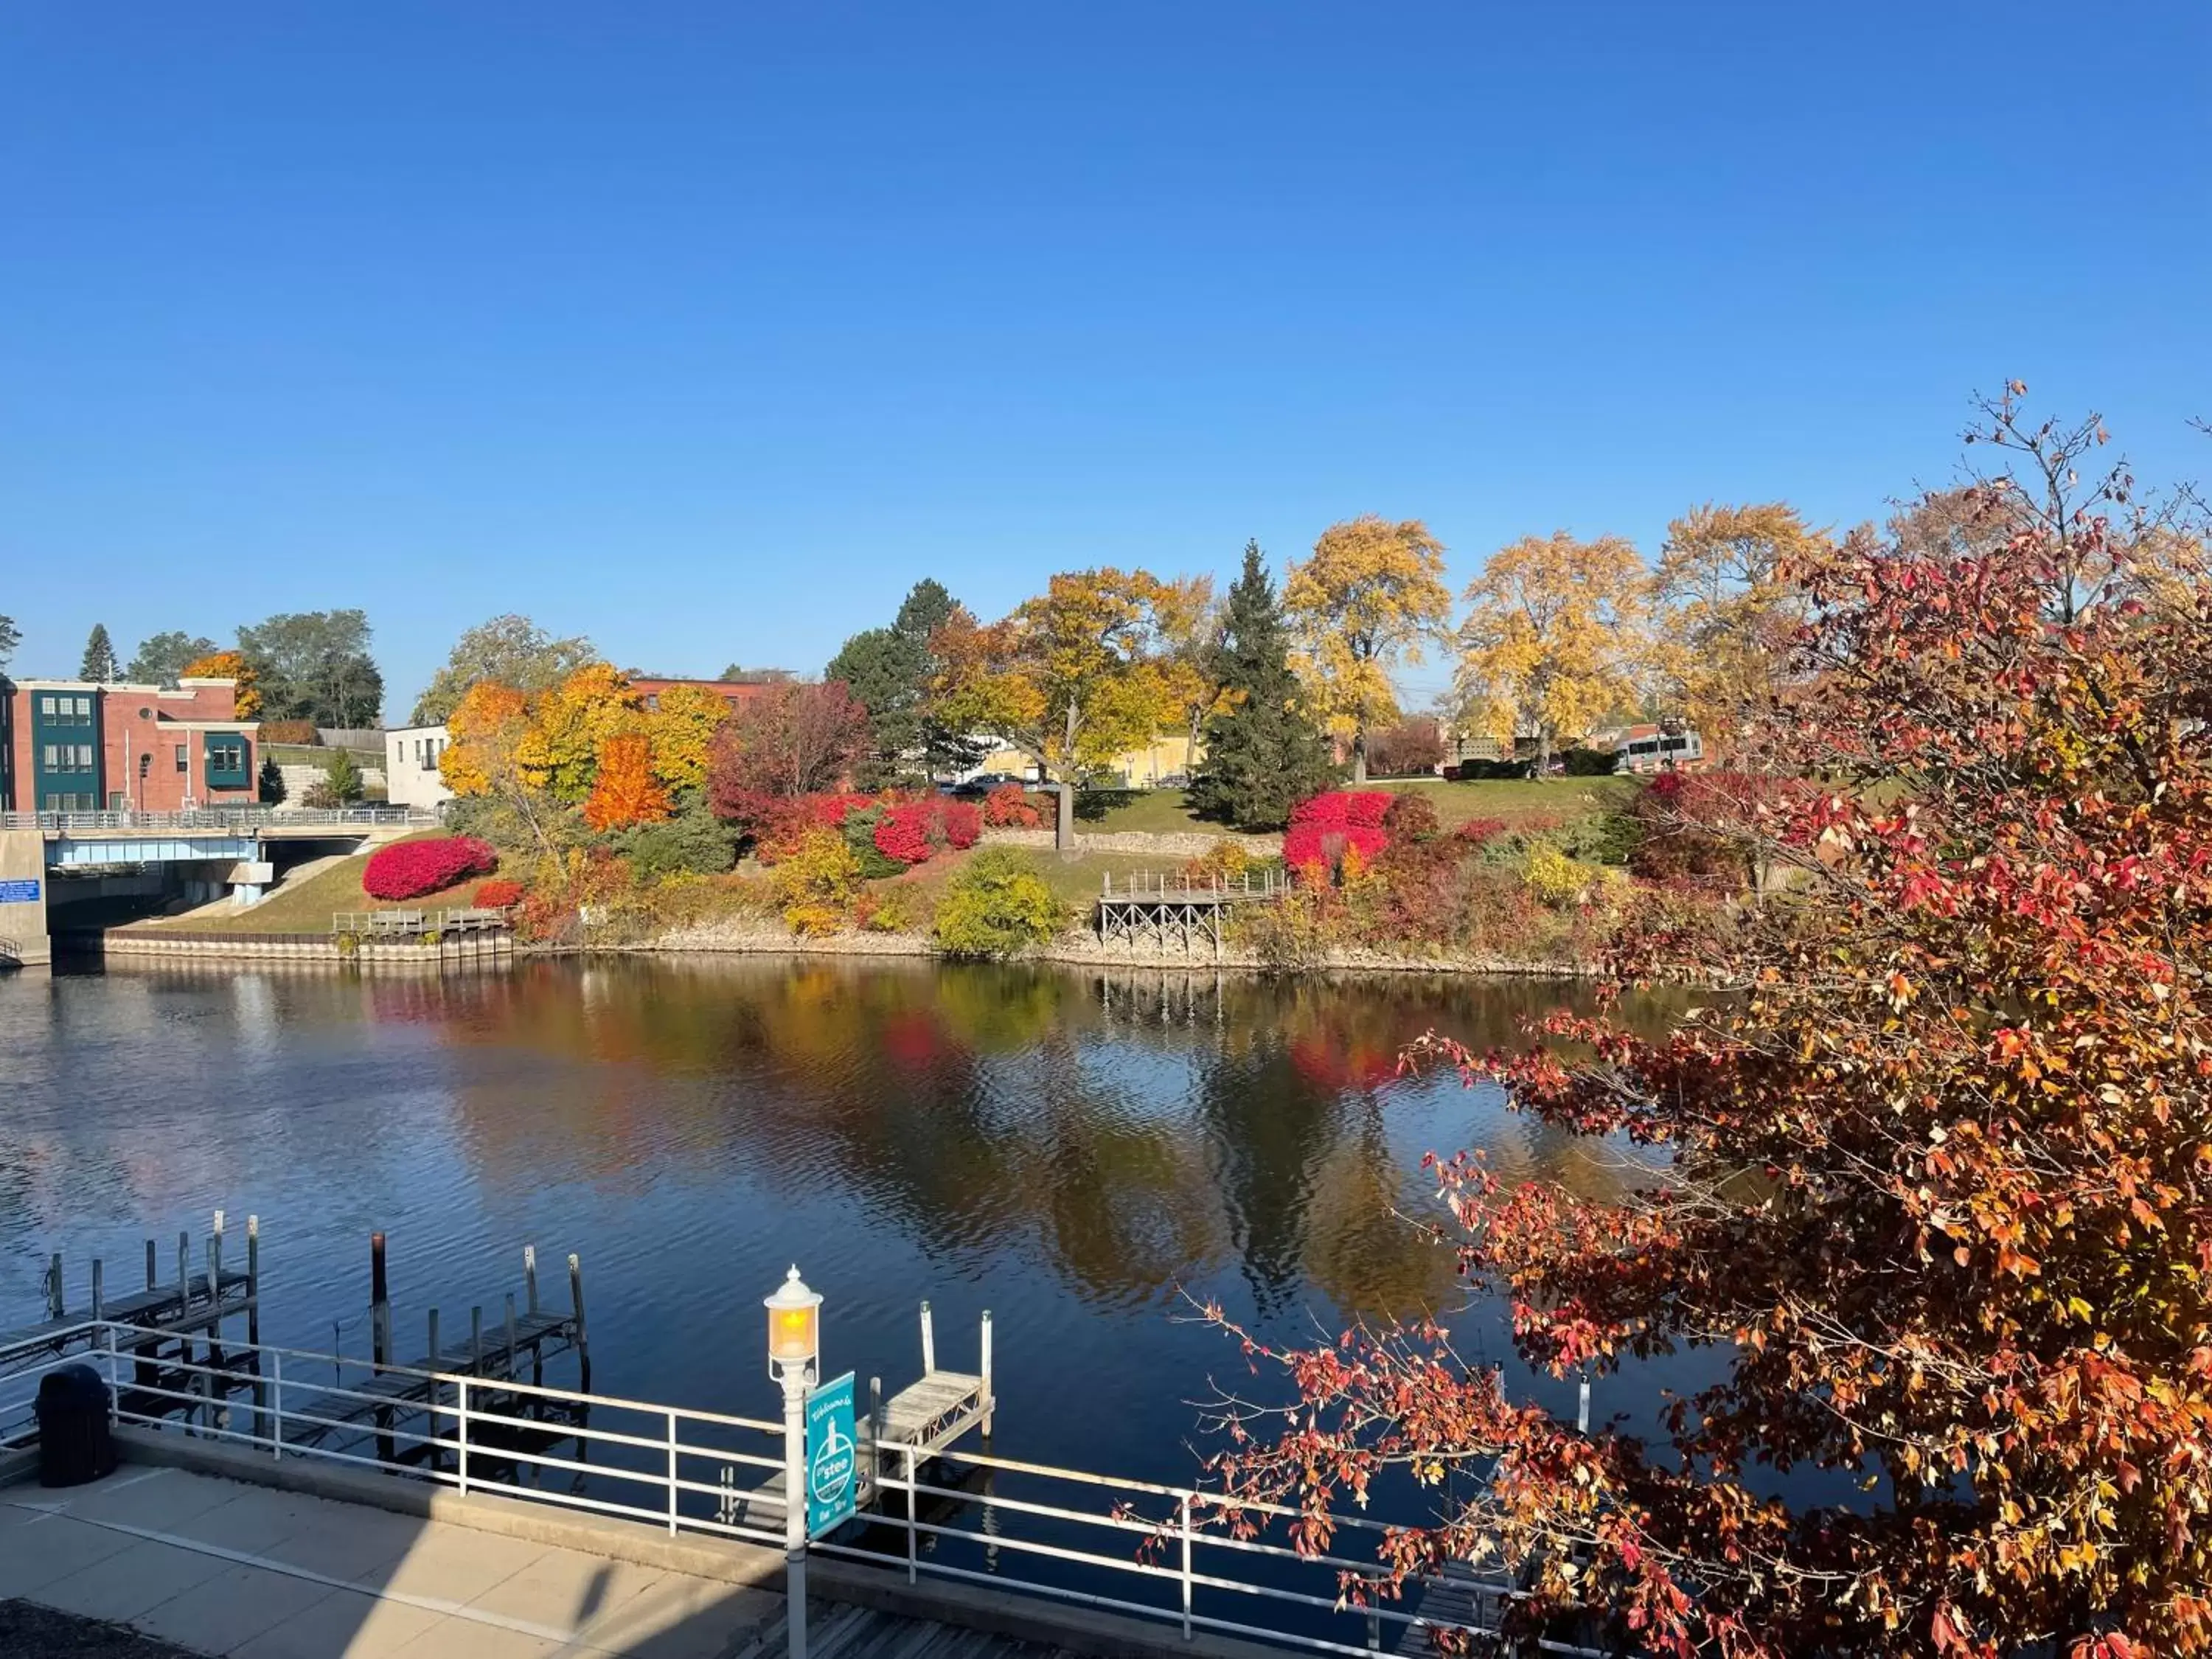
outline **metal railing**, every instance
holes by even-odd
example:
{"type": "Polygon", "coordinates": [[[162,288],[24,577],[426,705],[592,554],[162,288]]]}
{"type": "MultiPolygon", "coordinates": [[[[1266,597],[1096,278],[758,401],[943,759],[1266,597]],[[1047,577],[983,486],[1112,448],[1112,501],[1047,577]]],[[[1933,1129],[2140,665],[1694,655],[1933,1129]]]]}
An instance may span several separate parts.
{"type": "Polygon", "coordinates": [[[1118,890],[1112,872],[1103,872],[1101,898],[1116,900],[1204,902],[1246,899],[1270,899],[1286,892],[1290,884],[1287,872],[1271,866],[1255,872],[1248,870],[1233,878],[1216,874],[1198,878],[1183,872],[1133,872],[1125,875],[1118,890]]]}
{"type": "MultiPolygon", "coordinates": [[[[785,1541],[783,1494],[759,1487],[785,1468],[782,1423],[550,1388],[495,1376],[430,1371],[269,1345],[233,1342],[155,1355],[181,1339],[155,1328],[90,1322],[49,1339],[90,1340],[91,1353],[65,1354],[0,1378],[0,1448],[30,1438],[29,1394],[47,1370],[88,1359],[106,1370],[113,1419],[295,1457],[409,1474],[467,1492],[488,1493],[781,1548],[785,1541]],[[551,1449],[573,1438],[572,1456],[551,1449]],[[394,1380],[412,1391],[395,1400],[394,1380]]],[[[813,1540],[813,1553],[936,1578],[979,1583],[1177,1626],[1187,1638],[1203,1630],[1319,1652],[1360,1656],[1397,1646],[1405,1632],[1441,1628],[1494,1638],[1499,1616],[1521,1592],[1497,1574],[1410,1581],[1408,1590],[1443,1586],[1475,1619],[1425,1617],[1400,1597],[1348,1605],[1342,1583],[1380,1578],[1376,1560],[1302,1550],[1264,1535],[1298,1511],[1192,1488],[953,1450],[925,1455],[910,1444],[874,1446],[866,1416],[860,1425],[876,1504],[856,1541],[813,1540]]],[[[1601,1650],[1540,1638],[1524,1650],[1599,1659],[1601,1650]]],[[[1392,1528],[1364,1516],[1338,1516],[1342,1534],[1378,1537],[1392,1528]]]]}
{"type": "Polygon", "coordinates": [[[398,938],[413,939],[434,931],[442,936],[507,931],[513,927],[514,910],[497,907],[473,907],[434,910],[392,910],[333,913],[331,934],[348,934],[368,939],[398,938]]]}
{"type": "Polygon", "coordinates": [[[440,823],[438,814],[431,809],[400,806],[359,806],[348,808],[285,810],[260,807],[210,808],[176,811],[46,811],[0,813],[0,829],[70,831],[116,830],[231,830],[325,825],[428,825],[440,823]]]}

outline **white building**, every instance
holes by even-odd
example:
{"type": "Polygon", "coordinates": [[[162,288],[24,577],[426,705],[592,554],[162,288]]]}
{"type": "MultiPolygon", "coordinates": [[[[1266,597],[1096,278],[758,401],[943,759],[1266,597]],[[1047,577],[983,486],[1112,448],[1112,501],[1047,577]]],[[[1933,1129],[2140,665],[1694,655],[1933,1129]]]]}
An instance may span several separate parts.
{"type": "Polygon", "coordinates": [[[439,769],[439,757],[449,742],[447,727],[441,724],[387,730],[385,734],[386,779],[388,802],[395,805],[435,807],[453,798],[453,792],[446,786],[439,769]]]}

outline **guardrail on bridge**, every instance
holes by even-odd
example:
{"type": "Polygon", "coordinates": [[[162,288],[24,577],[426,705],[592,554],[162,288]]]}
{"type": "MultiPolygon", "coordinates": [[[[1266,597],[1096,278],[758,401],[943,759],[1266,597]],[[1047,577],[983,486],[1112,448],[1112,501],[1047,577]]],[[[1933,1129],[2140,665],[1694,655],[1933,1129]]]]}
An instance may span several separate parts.
{"type": "Polygon", "coordinates": [[[214,808],[169,812],[116,811],[52,811],[0,813],[0,829],[17,830],[84,831],[276,829],[327,825],[362,826],[432,825],[441,822],[436,812],[424,808],[369,806],[333,809],[214,808]]]}

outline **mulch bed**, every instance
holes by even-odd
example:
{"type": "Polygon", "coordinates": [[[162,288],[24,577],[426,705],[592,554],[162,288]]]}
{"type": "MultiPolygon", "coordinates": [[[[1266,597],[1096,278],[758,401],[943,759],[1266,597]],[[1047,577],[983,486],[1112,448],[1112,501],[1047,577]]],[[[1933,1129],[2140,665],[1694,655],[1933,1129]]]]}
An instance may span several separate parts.
{"type": "Polygon", "coordinates": [[[119,1626],[45,1608],[23,1601],[0,1600],[0,1656],[44,1659],[200,1659],[191,1652],[119,1626]]]}

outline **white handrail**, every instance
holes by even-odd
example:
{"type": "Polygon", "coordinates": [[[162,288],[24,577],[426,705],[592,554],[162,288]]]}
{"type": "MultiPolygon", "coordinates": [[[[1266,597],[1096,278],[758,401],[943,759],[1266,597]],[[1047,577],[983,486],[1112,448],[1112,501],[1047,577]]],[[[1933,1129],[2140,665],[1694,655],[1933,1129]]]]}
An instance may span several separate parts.
{"type": "MultiPolygon", "coordinates": [[[[769,1545],[782,1542],[782,1528],[683,1511],[685,1494],[727,1502],[733,1468],[782,1468],[783,1458],[695,1442],[708,1432],[736,1431],[780,1441],[783,1425],[774,1421],[465,1373],[439,1371],[272,1345],[223,1341],[218,1361],[137,1351],[179,1339],[157,1328],[99,1321],[43,1334],[17,1354],[88,1341],[107,1364],[116,1421],[176,1428],[179,1407],[188,1419],[182,1431],[290,1456],[410,1473],[435,1483],[652,1523],[674,1536],[687,1531],[769,1545]],[[647,1455],[607,1464],[519,1442],[538,1436],[647,1455]],[[628,1482],[620,1494],[523,1484],[525,1472],[549,1470],[584,1480],[628,1482]],[[642,1415],[650,1428],[618,1430],[580,1420],[593,1412],[642,1415]],[[722,1466],[720,1483],[687,1477],[684,1459],[722,1466]],[[349,1370],[382,1379],[380,1393],[346,1385],[349,1370]],[[562,1416],[518,1414],[533,1403],[563,1407],[562,1416]],[[251,1389],[252,1403],[236,1416],[228,1400],[251,1389]],[[329,1365],[332,1382],[312,1381],[309,1370],[329,1365]],[[402,1395],[388,1393],[393,1377],[409,1385],[402,1395]]],[[[1425,1630],[1437,1622],[1382,1602],[1351,1607],[1336,1576],[1374,1577],[1377,1563],[1206,1529],[1206,1516],[1295,1518],[1297,1510],[1188,1487],[1114,1477],[983,1453],[944,1452],[927,1460],[947,1467],[1111,1492],[1122,1499],[1167,1499],[1158,1520],[1138,1518],[1118,1505],[1103,1511],[934,1483],[923,1474],[920,1449],[905,1443],[889,1469],[875,1461],[874,1490],[903,1494],[905,1517],[876,1516],[902,1528],[908,1583],[926,1573],[1169,1622],[1189,1637],[1200,1630],[1256,1638],[1320,1652],[1363,1654],[1379,1644],[1383,1626],[1425,1630]],[[1200,1606],[1199,1593],[1237,1596],[1244,1606],[1364,1618],[1365,1646],[1230,1617],[1200,1606]],[[1022,1571],[1021,1560],[1053,1561],[1152,1582],[1171,1597],[1165,1604],[1069,1589],[1022,1571]],[[1006,1517],[1158,1540],[1173,1553],[1164,1562],[1006,1532],[1006,1517]],[[1330,1573],[1327,1595],[1228,1576],[1227,1560],[1259,1557],[1280,1564],[1279,1571],[1330,1573]],[[981,1573],[922,1549],[923,1538],[980,1547],[993,1571],[981,1573]],[[922,1518],[925,1498],[957,1506],[942,1519],[922,1518]],[[980,1506],[978,1525],[956,1523],[962,1506],[980,1506]]],[[[9,1425],[7,1393],[73,1359],[64,1352],[0,1377],[0,1432],[9,1425]]],[[[811,1547],[826,1554],[882,1564],[882,1551],[820,1540],[811,1547]]],[[[1522,1598],[1509,1581],[1480,1577],[1474,1588],[1498,1604],[1522,1598]]],[[[1388,1530],[1388,1523],[1345,1516],[1346,1530],[1388,1530]]],[[[1595,1652],[1547,1639],[1536,1646],[1563,1656],[1595,1652]]],[[[778,1510],[793,1499],[787,1492],[762,1500],[778,1510]]]]}

